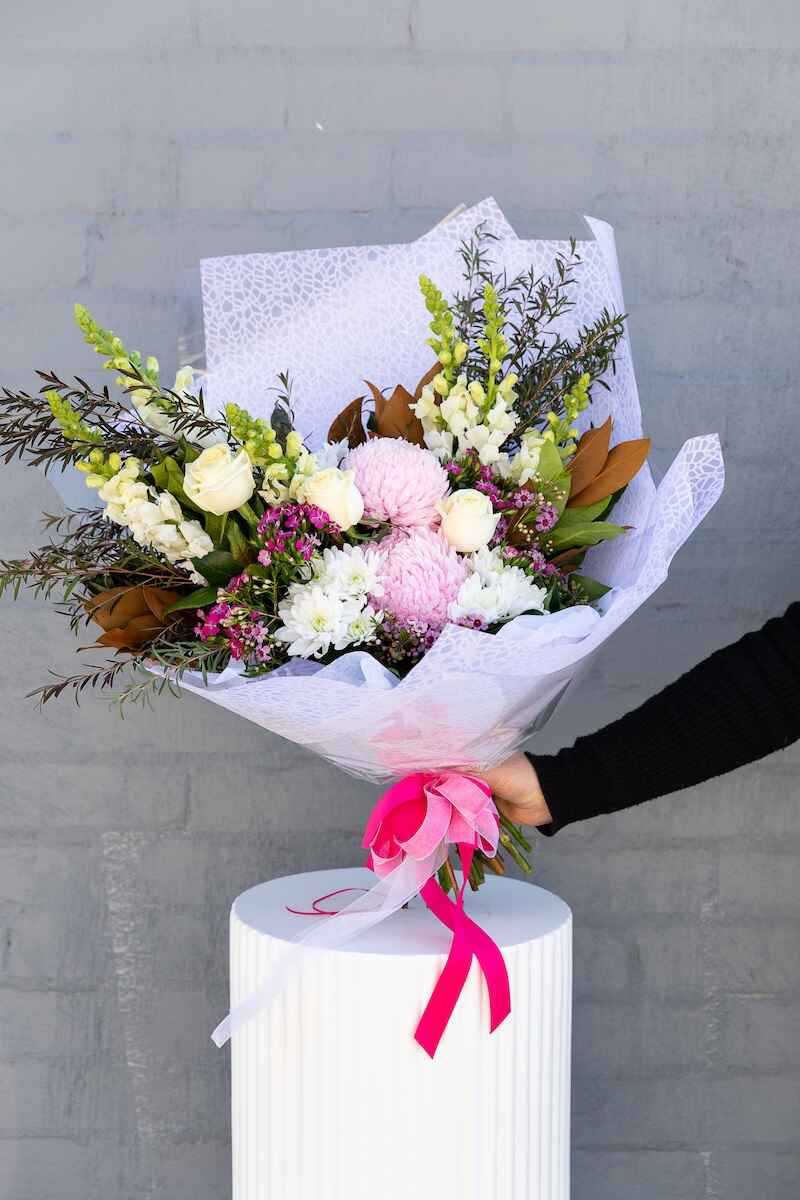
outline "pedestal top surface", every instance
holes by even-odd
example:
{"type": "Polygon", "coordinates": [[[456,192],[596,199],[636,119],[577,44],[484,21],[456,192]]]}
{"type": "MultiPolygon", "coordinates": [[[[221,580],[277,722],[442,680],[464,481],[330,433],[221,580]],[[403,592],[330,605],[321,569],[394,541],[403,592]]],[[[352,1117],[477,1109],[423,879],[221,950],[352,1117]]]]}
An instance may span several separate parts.
{"type": "MultiPolygon", "coordinates": [[[[304,873],[279,878],[253,887],[238,897],[233,905],[232,916],[258,932],[280,940],[293,941],[302,935],[316,918],[291,914],[287,908],[310,909],[314,900],[339,889],[369,889],[377,880],[366,868],[346,868],[304,873]]],[[[570,921],[572,912],[563,900],[542,888],[521,881],[491,877],[475,894],[468,889],[465,898],[465,909],[502,948],[535,941],[554,932],[570,921]]],[[[429,912],[418,896],[409,905],[343,947],[347,952],[392,955],[439,955],[446,952],[452,935],[429,912]]],[[[355,892],[335,897],[321,907],[342,907],[357,897],[355,892]]]]}

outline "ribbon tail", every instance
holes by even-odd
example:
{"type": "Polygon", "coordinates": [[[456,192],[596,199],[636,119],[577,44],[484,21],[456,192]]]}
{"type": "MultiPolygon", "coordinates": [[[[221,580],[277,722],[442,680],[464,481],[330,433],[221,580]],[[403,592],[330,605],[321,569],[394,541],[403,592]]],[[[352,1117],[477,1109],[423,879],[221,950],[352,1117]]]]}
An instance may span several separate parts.
{"type": "MultiPolygon", "coordinates": [[[[473,956],[472,951],[463,935],[461,930],[456,928],[445,965],[436,983],[415,1031],[415,1039],[428,1055],[433,1058],[467,980],[473,956]]],[[[422,890],[422,898],[435,914],[439,898],[434,893],[438,891],[443,899],[447,898],[436,880],[431,878],[422,890]]]]}
{"type": "Polygon", "coordinates": [[[432,1059],[467,980],[473,956],[477,958],[486,982],[490,1007],[490,1029],[493,1033],[511,1012],[509,977],[502,952],[490,936],[465,913],[463,906],[463,898],[474,850],[470,845],[460,844],[464,880],[455,903],[448,898],[435,878],[431,878],[420,893],[429,908],[454,934],[447,960],[417,1027],[415,1038],[432,1059]]]}

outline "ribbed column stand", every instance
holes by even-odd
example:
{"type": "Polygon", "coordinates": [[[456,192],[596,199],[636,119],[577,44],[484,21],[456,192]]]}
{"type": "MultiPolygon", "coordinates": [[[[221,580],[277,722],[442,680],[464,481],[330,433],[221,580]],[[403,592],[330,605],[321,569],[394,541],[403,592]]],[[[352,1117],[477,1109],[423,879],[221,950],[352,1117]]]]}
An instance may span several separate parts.
{"type": "MultiPolygon", "coordinates": [[[[511,980],[513,1015],[490,1036],[485,985],[475,965],[433,1062],[413,1041],[413,1031],[444,961],[451,935],[417,902],[343,950],[309,953],[279,999],[232,1038],[233,1200],[527,1200],[569,1200],[571,917],[568,907],[554,895],[525,883],[491,878],[477,894],[467,893],[467,909],[503,949],[511,980]]],[[[285,905],[306,909],[315,898],[343,886],[370,886],[375,877],[363,870],[336,870],[293,876],[255,887],[238,898],[231,913],[231,993],[234,1006],[262,983],[287,939],[306,928],[309,919],[288,914],[285,905]]]]}

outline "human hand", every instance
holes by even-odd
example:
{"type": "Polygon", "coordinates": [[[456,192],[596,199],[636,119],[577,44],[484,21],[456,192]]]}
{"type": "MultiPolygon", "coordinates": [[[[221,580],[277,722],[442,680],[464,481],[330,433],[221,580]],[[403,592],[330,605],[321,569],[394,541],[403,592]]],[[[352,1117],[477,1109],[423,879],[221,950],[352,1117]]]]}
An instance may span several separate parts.
{"type": "Polygon", "coordinates": [[[523,752],[516,752],[500,765],[486,772],[482,776],[492,789],[495,801],[502,812],[511,822],[520,825],[536,826],[551,823],[552,817],[541,789],[536,771],[530,759],[523,752]]]}

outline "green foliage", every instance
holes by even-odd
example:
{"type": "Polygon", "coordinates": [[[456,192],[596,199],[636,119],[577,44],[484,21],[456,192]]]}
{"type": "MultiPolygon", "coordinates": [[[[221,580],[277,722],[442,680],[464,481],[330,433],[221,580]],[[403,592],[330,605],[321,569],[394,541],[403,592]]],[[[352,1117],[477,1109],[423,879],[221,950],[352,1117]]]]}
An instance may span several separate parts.
{"type": "Polygon", "coordinates": [[[502,332],[505,324],[505,313],[496,289],[490,282],[484,284],[483,297],[484,334],[478,341],[478,349],[486,360],[486,409],[490,409],[494,401],[497,389],[497,376],[501,371],[503,362],[508,352],[508,344],[502,332]]]}
{"type": "Polygon", "coordinates": [[[165,611],[165,615],[180,611],[202,608],[215,603],[217,598],[217,588],[209,586],[199,588],[170,605],[165,611]]]}
{"type": "Polygon", "coordinates": [[[241,572],[241,565],[229,551],[215,549],[205,556],[192,559],[193,564],[198,572],[203,575],[212,587],[223,587],[228,584],[231,578],[241,572]]]}
{"type": "MultiPolygon", "coordinates": [[[[508,346],[502,362],[502,374],[516,373],[518,424],[513,436],[517,438],[529,427],[544,427],[550,412],[565,423],[557,426],[557,443],[568,436],[576,415],[591,400],[591,387],[595,382],[604,387],[603,375],[614,368],[614,354],[624,332],[624,316],[603,310],[594,322],[579,329],[575,339],[566,339],[558,333],[559,321],[574,305],[575,272],[581,261],[575,240],[570,243],[568,251],[556,253],[552,271],[538,277],[531,269],[509,280],[504,272],[496,271],[490,257],[491,237],[479,228],[472,239],[462,244],[461,253],[464,264],[464,289],[453,302],[454,334],[467,348],[463,363],[470,378],[482,378],[487,366],[482,344],[486,337],[486,287],[491,288],[505,315],[502,331],[508,346]]],[[[437,310],[440,323],[443,315],[437,310]]]]}
{"type": "Polygon", "coordinates": [[[559,522],[547,535],[547,541],[554,554],[570,549],[592,546],[607,540],[612,540],[625,532],[624,527],[601,521],[588,521],[569,523],[559,522]]]}
{"type": "Polygon", "coordinates": [[[103,439],[96,429],[89,426],[77,410],[67,398],[63,397],[54,389],[48,389],[44,394],[55,422],[67,442],[89,444],[97,446],[102,445],[103,439]]]}
{"type": "Polygon", "coordinates": [[[182,508],[196,513],[203,514],[203,510],[188,498],[184,490],[184,470],[174,457],[167,456],[151,467],[150,473],[156,485],[159,490],[168,492],[178,500],[182,508]]]}
{"type": "Polygon", "coordinates": [[[431,316],[430,327],[432,335],[426,342],[433,349],[443,368],[442,373],[448,384],[452,384],[456,378],[458,366],[462,363],[466,354],[467,347],[457,339],[453,314],[445,298],[439,289],[427,276],[421,275],[419,279],[419,285],[422,292],[427,310],[431,316]]]}
{"type": "Polygon", "coordinates": [[[608,593],[611,589],[606,585],[585,575],[574,573],[570,577],[572,582],[576,585],[589,603],[595,602],[608,593]]]}
{"type": "Polygon", "coordinates": [[[248,411],[230,402],[226,407],[225,413],[231,436],[244,447],[250,460],[255,466],[264,467],[270,463],[279,460],[283,457],[283,450],[278,442],[276,433],[271,424],[260,418],[254,418],[248,411]]]}
{"type": "MultiPolygon", "coordinates": [[[[106,369],[119,371],[140,376],[153,387],[159,388],[159,366],[156,358],[150,357],[144,363],[139,352],[128,352],[120,338],[113,331],[102,328],[85,307],[76,303],[74,307],[75,320],[84,336],[84,341],[106,360],[103,365],[106,369]]],[[[136,382],[124,377],[118,382],[128,391],[136,382]]]]}

